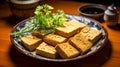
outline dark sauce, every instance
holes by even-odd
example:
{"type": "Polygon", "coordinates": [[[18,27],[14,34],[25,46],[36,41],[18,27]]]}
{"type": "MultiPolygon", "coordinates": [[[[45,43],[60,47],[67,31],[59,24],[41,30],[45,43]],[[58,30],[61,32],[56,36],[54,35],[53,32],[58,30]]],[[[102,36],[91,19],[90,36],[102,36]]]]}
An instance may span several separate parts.
{"type": "Polygon", "coordinates": [[[99,8],[93,7],[87,7],[89,8],[85,8],[81,9],[81,12],[88,14],[96,14],[103,13],[105,11],[99,8]]]}

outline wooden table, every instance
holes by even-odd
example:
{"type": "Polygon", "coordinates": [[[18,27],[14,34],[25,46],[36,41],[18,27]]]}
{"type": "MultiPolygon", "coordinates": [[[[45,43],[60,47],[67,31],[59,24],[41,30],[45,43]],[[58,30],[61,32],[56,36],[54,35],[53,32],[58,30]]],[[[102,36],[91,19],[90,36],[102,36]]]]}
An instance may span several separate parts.
{"type": "MultiPolygon", "coordinates": [[[[109,40],[103,49],[97,53],[91,56],[84,59],[72,62],[60,63],[48,62],[35,59],[27,56],[17,51],[12,45],[10,41],[10,33],[14,25],[20,21],[22,20],[16,20],[15,17],[12,17],[12,14],[9,7],[7,3],[2,3],[4,4],[0,4],[0,67],[42,67],[42,66],[46,67],[50,66],[59,67],[65,66],[64,67],[95,67],[120,67],[120,26],[115,29],[109,28],[106,24],[105,22],[101,22],[101,23],[107,31],[108,33],[108,38],[109,40]]],[[[79,12],[77,10],[81,5],[86,4],[82,2],[68,1],[54,1],[50,2],[46,2],[55,8],[54,11],[58,10],[56,9],[61,9],[65,11],[65,13],[71,14],[75,14],[79,15],[79,12]]],[[[120,12],[120,7],[118,7],[119,9],[120,12]]]]}

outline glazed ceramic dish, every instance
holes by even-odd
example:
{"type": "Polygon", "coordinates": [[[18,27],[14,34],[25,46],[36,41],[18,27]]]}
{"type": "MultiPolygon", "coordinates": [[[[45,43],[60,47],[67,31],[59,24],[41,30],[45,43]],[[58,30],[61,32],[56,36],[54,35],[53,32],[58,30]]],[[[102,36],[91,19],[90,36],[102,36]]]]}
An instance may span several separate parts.
{"type": "MultiPolygon", "coordinates": [[[[97,21],[93,19],[82,16],[74,15],[66,14],[66,15],[69,21],[70,20],[74,19],[82,23],[86,24],[91,27],[96,29],[102,31],[102,37],[91,47],[89,51],[83,54],[73,58],[65,59],[60,58],[52,59],[41,56],[36,54],[35,51],[31,52],[24,47],[20,41],[16,40],[17,39],[12,36],[10,36],[11,40],[11,41],[13,44],[17,49],[19,51],[28,56],[38,59],[47,61],[62,62],[71,61],[75,60],[79,60],[87,57],[94,54],[99,51],[102,47],[104,47],[105,44],[107,40],[108,36],[106,31],[101,24],[97,21]]],[[[12,34],[12,32],[21,30],[25,25],[25,24],[29,23],[29,19],[25,19],[27,20],[24,20],[19,23],[15,26],[11,32],[12,34]]]]}

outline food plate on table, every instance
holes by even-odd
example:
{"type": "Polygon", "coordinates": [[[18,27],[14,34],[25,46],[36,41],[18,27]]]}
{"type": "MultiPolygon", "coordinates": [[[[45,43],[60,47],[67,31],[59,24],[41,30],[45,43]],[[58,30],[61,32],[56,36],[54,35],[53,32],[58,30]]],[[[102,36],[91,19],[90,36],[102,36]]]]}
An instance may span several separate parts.
{"type": "MultiPolygon", "coordinates": [[[[36,54],[35,51],[32,51],[32,52],[28,50],[23,46],[21,42],[11,35],[10,37],[11,41],[16,48],[21,52],[26,55],[37,59],[49,61],[61,62],[75,60],[84,58],[89,56],[92,55],[97,52],[103,47],[104,47],[105,43],[106,43],[108,36],[106,31],[102,25],[97,21],[93,19],[82,16],[75,15],[73,14],[66,14],[68,20],[70,20],[74,19],[89,26],[90,27],[101,31],[102,32],[102,36],[101,37],[90,49],[90,50],[83,54],[73,58],[64,59],[60,58],[53,59],[41,56],[36,54]]],[[[22,29],[25,25],[29,23],[29,19],[26,19],[24,20],[19,23],[12,29],[11,33],[15,31],[18,31],[22,29]]],[[[34,19],[33,17],[32,19],[34,19]]]]}
{"type": "Polygon", "coordinates": [[[16,48],[21,52],[26,55],[37,59],[49,61],[60,62],[70,61],[74,60],[78,60],[89,56],[95,53],[101,49],[105,44],[107,40],[108,36],[106,31],[101,24],[97,21],[93,19],[88,18],[83,16],[80,16],[72,14],[65,14],[63,10],[59,10],[55,13],[52,13],[50,10],[54,8],[46,4],[45,5],[39,6],[36,9],[34,13],[35,13],[35,16],[22,21],[15,26],[14,27],[11,32],[10,39],[11,37],[11,41],[16,48]]]}

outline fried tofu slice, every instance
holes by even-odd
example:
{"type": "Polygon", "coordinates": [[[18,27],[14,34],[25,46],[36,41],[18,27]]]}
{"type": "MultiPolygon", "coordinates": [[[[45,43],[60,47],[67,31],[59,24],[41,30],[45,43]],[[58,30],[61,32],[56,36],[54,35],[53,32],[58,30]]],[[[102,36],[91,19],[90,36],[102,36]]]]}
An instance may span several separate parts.
{"type": "Polygon", "coordinates": [[[73,26],[68,26],[66,27],[61,27],[57,28],[56,33],[57,31],[57,34],[68,38],[74,35],[77,31],[77,29],[73,26]]]}
{"type": "Polygon", "coordinates": [[[89,50],[92,46],[102,35],[101,31],[93,29],[87,26],[83,28],[80,32],[81,33],[76,34],[74,37],[70,38],[69,42],[82,53],[84,53],[89,50]]]}
{"type": "Polygon", "coordinates": [[[55,48],[55,47],[52,46],[47,44],[48,43],[42,42],[36,49],[36,54],[50,58],[56,58],[57,56],[57,52],[55,48]]]}
{"type": "Polygon", "coordinates": [[[85,26],[80,32],[87,33],[90,31],[90,27],[89,26],[85,26]]]}
{"type": "Polygon", "coordinates": [[[75,20],[70,20],[72,21],[65,22],[62,27],[58,27],[56,30],[56,33],[60,35],[68,38],[72,36],[78,32],[84,27],[86,26],[86,25],[75,20]]]}
{"type": "Polygon", "coordinates": [[[45,36],[43,40],[47,43],[53,46],[55,46],[59,43],[62,43],[66,41],[68,39],[59,35],[53,34],[49,34],[45,36]]]}
{"type": "Polygon", "coordinates": [[[72,20],[68,22],[70,23],[69,24],[81,30],[83,28],[86,26],[85,24],[80,22],[76,20],[72,20]]]}
{"type": "Polygon", "coordinates": [[[102,32],[98,30],[91,28],[87,26],[80,31],[80,36],[81,34],[83,38],[84,36],[87,40],[88,38],[88,41],[92,42],[93,44],[102,36],[102,32]]]}
{"type": "Polygon", "coordinates": [[[76,48],[77,49],[78,49],[81,54],[85,53],[87,51],[91,48],[93,44],[89,41],[80,35],[78,34],[77,33],[74,37],[70,38],[69,43],[70,41],[70,44],[76,48]]]}
{"type": "Polygon", "coordinates": [[[42,39],[36,37],[36,36],[29,35],[24,37],[23,38],[22,36],[21,41],[26,48],[30,51],[31,51],[35,50],[38,45],[42,42],[42,39]]]}
{"type": "Polygon", "coordinates": [[[75,57],[79,55],[79,51],[68,43],[67,41],[66,43],[62,43],[57,45],[55,48],[56,49],[58,53],[61,57],[66,59],[67,58],[71,58],[75,57]]]}
{"type": "Polygon", "coordinates": [[[34,30],[32,33],[32,35],[37,37],[40,38],[45,38],[43,37],[47,34],[43,33],[41,33],[37,30],[34,30]]]}
{"type": "Polygon", "coordinates": [[[87,39],[93,43],[93,44],[102,36],[102,32],[98,30],[93,29],[91,28],[88,35],[87,34],[87,39]]]}

